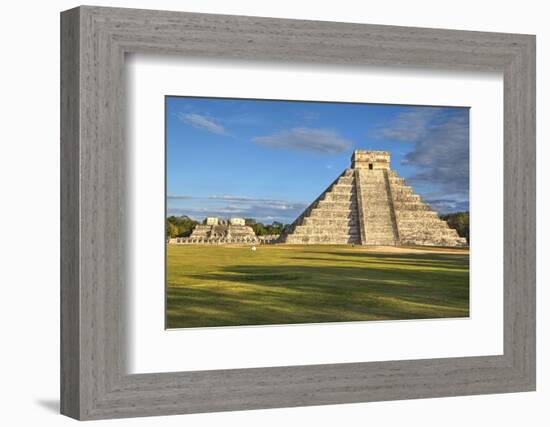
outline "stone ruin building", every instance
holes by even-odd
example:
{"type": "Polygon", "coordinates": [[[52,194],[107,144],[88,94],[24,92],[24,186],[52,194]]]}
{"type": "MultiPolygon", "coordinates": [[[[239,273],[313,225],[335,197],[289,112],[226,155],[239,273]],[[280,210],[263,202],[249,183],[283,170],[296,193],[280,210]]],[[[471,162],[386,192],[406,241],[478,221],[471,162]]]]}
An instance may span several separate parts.
{"type": "Polygon", "coordinates": [[[216,217],[207,217],[204,225],[196,225],[191,235],[185,238],[175,238],[170,240],[170,243],[181,244],[214,244],[237,243],[259,243],[259,240],[250,226],[245,225],[245,220],[242,218],[232,218],[228,220],[220,219],[216,217]]]}
{"type": "Polygon", "coordinates": [[[461,237],[426,204],[422,201],[396,172],[390,169],[390,153],[383,151],[371,151],[357,150],[353,152],[351,168],[345,170],[294,222],[279,238],[278,243],[301,244],[347,244],[370,245],[425,245],[459,247],[467,245],[467,241],[461,237]]]}

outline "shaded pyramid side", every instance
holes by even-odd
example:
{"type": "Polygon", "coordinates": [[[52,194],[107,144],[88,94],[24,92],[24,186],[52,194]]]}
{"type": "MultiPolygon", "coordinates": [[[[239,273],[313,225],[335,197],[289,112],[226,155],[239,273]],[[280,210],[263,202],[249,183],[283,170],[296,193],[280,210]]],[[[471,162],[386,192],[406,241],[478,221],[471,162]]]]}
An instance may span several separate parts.
{"type": "Polygon", "coordinates": [[[445,221],[440,219],[435,211],[422,201],[419,195],[415,194],[412,188],[405,184],[405,180],[398,176],[396,172],[392,170],[388,170],[387,176],[393,204],[393,210],[397,227],[398,240],[400,245],[419,245],[459,247],[468,245],[466,239],[459,236],[456,230],[449,227],[445,221]]]}
{"type": "Polygon", "coordinates": [[[346,169],[290,226],[277,241],[281,243],[298,244],[360,244],[361,240],[359,226],[355,177],[352,169],[346,169]]]}

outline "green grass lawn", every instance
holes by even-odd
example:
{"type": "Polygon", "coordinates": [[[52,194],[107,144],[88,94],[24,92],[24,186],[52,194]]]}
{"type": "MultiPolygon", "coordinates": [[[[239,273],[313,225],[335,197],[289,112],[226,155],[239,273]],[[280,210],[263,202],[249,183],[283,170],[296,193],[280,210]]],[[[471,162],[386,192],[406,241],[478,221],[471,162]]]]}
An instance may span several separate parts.
{"type": "Polygon", "coordinates": [[[469,316],[469,256],[466,250],[453,253],[386,253],[363,247],[315,245],[294,246],[288,245],[258,246],[255,253],[248,247],[207,246],[199,245],[167,245],[167,327],[172,328],[351,321],[460,317],[469,316]]]}

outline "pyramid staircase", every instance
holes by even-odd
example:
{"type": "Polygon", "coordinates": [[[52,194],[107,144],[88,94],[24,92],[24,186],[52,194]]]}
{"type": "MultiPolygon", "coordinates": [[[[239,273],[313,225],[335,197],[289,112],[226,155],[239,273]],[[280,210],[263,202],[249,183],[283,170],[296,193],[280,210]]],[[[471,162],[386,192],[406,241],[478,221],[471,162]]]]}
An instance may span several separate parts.
{"type": "Polygon", "coordinates": [[[413,191],[397,173],[389,169],[389,152],[365,151],[356,150],[352,158],[352,168],[345,170],[294,222],[279,238],[278,243],[299,244],[351,244],[374,245],[421,245],[458,247],[467,245],[466,240],[458,236],[456,230],[452,229],[426,204],[413,191]]]}
{"type": "Polygon", "coordinates": [[[387,184],[386,170],[379,170],[357,169],[355,171],[358,200],[359,215],[361,226],[361,242],[366,245],[396,245],[398,241],[395,217],[393,213],[392,200],[387,184]]]}

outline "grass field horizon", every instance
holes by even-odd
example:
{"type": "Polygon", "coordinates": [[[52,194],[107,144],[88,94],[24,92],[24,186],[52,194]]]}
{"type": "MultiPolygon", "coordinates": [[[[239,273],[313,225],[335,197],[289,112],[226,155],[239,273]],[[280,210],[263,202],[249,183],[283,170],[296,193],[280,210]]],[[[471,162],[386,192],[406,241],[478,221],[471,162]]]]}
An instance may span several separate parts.
{"type": "Polygon", "coordinates": [[[452,318],[469,317],[469,253],[468,249],[430,248],[392,248],[339,245],[260,245],[255,252],[245,245],[167,245],[166,325],[167,329],[226,326],[262,325],[387,320],[452,318]]]}

